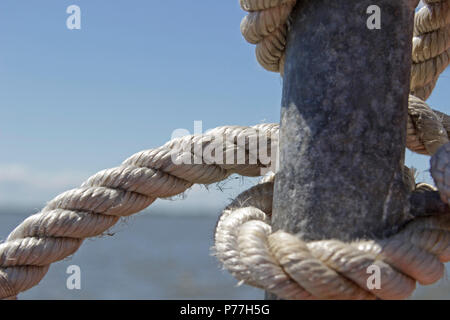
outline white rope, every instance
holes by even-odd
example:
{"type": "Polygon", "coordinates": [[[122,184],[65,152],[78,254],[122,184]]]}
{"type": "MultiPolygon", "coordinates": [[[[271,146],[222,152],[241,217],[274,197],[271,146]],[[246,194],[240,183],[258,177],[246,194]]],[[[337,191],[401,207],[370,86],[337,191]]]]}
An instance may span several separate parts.
{"type": "MultiPolygon", "coordinates": [[[[217,128],[204,135],[192,135],[170,141],[160,148],[139,152],[123,162],[121,166],[101,171],[91,177],[78,188],[63,193],[52,200],[38,213],[29,217],[16,228],[0,246],[0,297],[13,296],[36,285],[46,273],[50,264],[73,254],[82,243],[83,239],[100,235],[113,226],[120,218],[140,211],[152,204],[157,198],[167,198],[184,192],[195,183],[209,184],[223,180],[235,173],[245,176],[259,176],[264,168],[272,166],[272,162],[265,164],[260,156],[267,154],[275,160],[278,140],[278,124],[262,124],[252,127],[225,126],[217,128]],[[217,161],[205,161],[203,151],[212,146],[217,150],[221,150],[224,157],[231,154],[235,155],[235,162],[217,161]],[[261,135],[268,144],[253,148],[249,141],[257,141],[261,135]],[[189,159],[191,164],[174,164],[174,159],[189,159]],[[239,164],[237,154],[242,151],[244,162],[239,164]],[[252,156],[256,157],[255,164],[248,164],[252,156]],[[260,152],[263,147],[267,147],[267,152],[260,152]]],[[[433,112],[425,103],[412,99],[414,103],[409,110],[416,110],[414,115],[433,112]],[[420,108],[414,107],[419,102],[420,108]]],[[[425,146],[433,145],[433,150],[437,148],[434,142],[435,138],[429,135],[422,135],[421,139],[428,138],[433,141],[421,140],[425,146]]],[[[437,123],[431,125],[436,127],[443,126],[438,117],[429,117],[437,123]]],[[[422,119],[424,116],[410,117],[422,119]]],[[[440,143],[447,141],[441,138],[440,143]]]]}

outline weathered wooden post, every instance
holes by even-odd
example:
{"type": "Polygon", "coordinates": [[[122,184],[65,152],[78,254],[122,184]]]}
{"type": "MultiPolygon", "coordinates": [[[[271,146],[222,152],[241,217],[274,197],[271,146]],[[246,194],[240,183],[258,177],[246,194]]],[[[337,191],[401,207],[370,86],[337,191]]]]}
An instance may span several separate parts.
{"type": "Polygon", "coordinates": [[[287,45],[281,116],[280,147],[280,167],[276,179],[272,223],[274,230],[281,229],[294,233],[306,240],[314,240],[335,238],[346,241],[353,239],[388,235],[396,230],[404,221],[409,210],[408,191],[402,180],[411,58],[414,9],[419,0],[301,0],[294,9],[287,45]],[[379,30],[375,19],[379,18],[381,23],[379,30]]]}

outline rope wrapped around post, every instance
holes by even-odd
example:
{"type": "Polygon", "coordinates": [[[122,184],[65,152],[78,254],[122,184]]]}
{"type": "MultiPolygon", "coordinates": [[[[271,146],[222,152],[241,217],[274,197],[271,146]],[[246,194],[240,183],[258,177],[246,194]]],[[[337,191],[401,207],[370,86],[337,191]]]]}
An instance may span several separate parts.
{"type": "MultiPolygon", "coordinates": [[[[113,226],[121,218],[140,211],[148,206],[158,198],[167,198],[184,192],[195,183],[208,184],[221,181],[235,173],[245,176],[260,176],[261,169],[273,164],[264,165],[257,159],[257,164],[224,164],[208,163],[202,158],[203,154],[196,154],[194,150],[205,150],[219,140],[224,155],[237,152],[242,146],[237,141],[248,141],[260,135],[264,136],[270,155],[277,148],[278,124],[262,124],[251,127],[228,126],[216,128],[204,135],[192,135],[173,140],[158,148],[140,152],[127,159],[121,166],[99,172],[91,177],[80,187],[61,194],[51,201],[38,213],[29,217],[10,233],[6,241],[0,244],[0,298],[12,297],[38,284],[48,271],[49,265],[75,253],[85,238],[99,236],[113,226]],[[173,151],[180,152],[179,157],[187,156],[192,159],[196,157],[202,159],[201,164],[174,164],[172,160],[173,151]]],[[[428,113],[433,111],[423,102],[417,111],[413,105],[410,109],[419,114],[424,110],[428,113]]],[[[247,159],[250,154],[259,155],[259,150],[251,150],[248,144],[244,144],[245,148],[244,153],[247,159]]],[[[236,201],[255,201],[261,198],[249,193],[245,200],[242,195],[236,201]]],[[[426,134],[425,137],[431,140],[418,140],[424,145],[431,145],[436,138],[426,134]]],[[[436,122],[431,122],[432,127],[439,127],[444,124],[437,117],[430,117],[436,122]]],[[[431,171],[437,176],[445,177],[442,173],[445,168],[440,163],[438,171],[431,171]]],[[[256,206],[268,214],[271,206],[256,206]]],[[[445,194],[450,194],[450,187],[443,186],[445,194]]],[[[271,194],[267,192],[265,201],[271,202],[271,194]]],[[[427,214],[422,207],[420,213],[427,214]]],[[[216,249],[221,247],[216,242],[216,249]]],[[[443,153],[444,162],[447,156],[443,153]]],[[[232,240],[228,246],[233,246],[232,240]]]]}
{"type": "MultiPolygon", "coordinates": [[[[270,224],[274,175],[267,177],[262,183],[242,193],[224,210],[217,224],[215,235],[215,254],[229,272],[244,283],[264,289],[284,299],[405,299],[415,290],[416,281],[424,285],[434,283],[443,276],[444,268],[443,262],[450,262],[450,214],[418,218],[408,224],[401,232],[387,239],[363,240],[347,243],[336,240],[328,240],[305,242],[292,234],[282,231],[272,232],[270,224]],[[380,267],[382,283],[379,290],[369,290],[367,284],[367,268],[373,265],[380,267]]],[[[420,193],[420,188],[413,191],[420,193]]]]}
{"type": "MultiPolygon", "coordinates": [[[[411,79],[411,94],[424,100],[430,96],[440,75],[446,68],[450,61],[450,2],[446,0],[424,0],[426,5],[418,11],[415,17],[415,25],[413,43],[413,59],[411,79]]],[[[256,57],[260,65],[268,71],[283,73],[287,33],[289,28],[288,21],[290,14],[298,0],[273,0],[269,1],[259,0],[240,0],[241,8],[249,13],[241,22],[241,31],[245,39],[252,44],[256,44],[256,57]]]]}
{"type": "MultiPolygon", "coordinates": [[[[411,195],[411,220],[398,234],[386,239],[363,239],[349,244],[329,239],[307,243],[290,234],[283,232],[272,233],[270,223],[274,177],[268,177],[262,183],[243,193],[225,210],[218,222],[215,237],[215,252],[221,263],[239,280],[274,293],[288,299],[400,299],[410,295],[417,281],[423,284],[431,284],[443,276],[443,262],[450,261],[450,210],[447,205],[450,198],[450,145],[448,141],[450,122],[447,115],[431,109],[424,101],[431,93],[440,75],[448,65],[449,49],[450,0],[426,0],[427,5],[416,14],[411,90],[408,112],[407,147],[418,153],[432,155],[431,172],[439,191],[423,185],[416,186],[411,177],[405,173],[405,182],[415,188],[411,195]],[[367,291],[365,269],[372,264],[379,266],[382,271],[382,289],[378,291],[367,291]]],[[[86,238],[100,235],[113,226],[120,218],[139,212],[150,205],[158,198],[166,198],[182,193],[196,183],[209,184],[221,181],[236,173],[245,176],[260,176],[262,169],[270,167],[274,164],[263,161],[248,142],[255,137],[264,136],[270,154],[275,153],[278,134],[278,124],[263,124],[252,127],[225,126],[217,128],[204,135],[193,135],[173,140],[159,148],[140,152],[132,156],[117,167],[99,172],[91,177],[78,188],[63,193],[52,200],[38,213],[29,217],[16,228],[0,246],[0,298],[15,298],[19,293],[37,285],[47,272],[50,264],[73,254],[86,238]],[[256,163],[215,162],[196,152],[212,146],[219,147],[223,155],[242,152],[245,160],[257,156],[256,163]],[[174,153],[176,159],[192,159],[187,162],[174,162],[174,153]]],[[[241,6],[251,13],[244,20],[241,27],[247,40],[257,44],[257,60],[268,70],[282,72],[288,17],[297,0],[241,0],[241,6]]]]}

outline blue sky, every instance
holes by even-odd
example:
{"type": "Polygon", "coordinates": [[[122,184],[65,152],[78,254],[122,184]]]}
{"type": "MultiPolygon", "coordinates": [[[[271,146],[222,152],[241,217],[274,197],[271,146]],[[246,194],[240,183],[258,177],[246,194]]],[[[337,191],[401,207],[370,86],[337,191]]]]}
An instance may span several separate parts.
{"type": "MultiPolygon", "coordinates": [[[[184,0],[167,1],[159,0],[108,1],[104,0],[49,0],[41,1],[1,0],[0,6],[0,205],[41,206],[57,194],[80,184],[90,175],[102,169],[116,166],[133,153],[158,146],[168,141],[176,128],[184,128],[192,132],[195,120],[202,120],[204,129],[225,125],[252,125],[263,122],[279,122],[282,81],[279,75],[265,71],[256,63],[253,45],[247,44],[240,34],[239,25],[245,13],[240,9],[238,1],[184,0]],[[82,14],[82,30],[67,30],[66,25],[66,8],[73,4],[80,6],[82,14]]],[[[182,204],[168,203],[175,211],[189,205],[194,208],[203,200],[212,208],[220,208],[233,196],[250,184],[237,179],[227,184],[234,189],[223,192],[194,189],[182,204]]],[[[443,74],[433,95],[428,101],[434,108],[450,113],[449,72],[443,74]]],[[[412,164],[424,173],[428,168],[428,157],[408,154],[408,164],[412,164]]]]}

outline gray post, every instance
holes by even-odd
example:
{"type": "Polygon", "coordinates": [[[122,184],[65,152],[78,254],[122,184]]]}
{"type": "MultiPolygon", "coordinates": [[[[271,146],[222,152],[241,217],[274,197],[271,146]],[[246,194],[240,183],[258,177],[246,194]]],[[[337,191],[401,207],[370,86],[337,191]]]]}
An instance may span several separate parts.
{"type": "Polygon", "coordinates": [[[409,211],[408,191],[402,180],[411,58],[414,8],[419,0],[301,0],[293,11],[286,56],[281,116],[280,147],[280,165],[275,184],[272,223],[274,230],[281,229],[294,233],[306,240],[333,238],[345,241],[361,238],[381,237],[391,234],[404,222],[409,211]],[[377,6],[380,10],[381,29],[369,29],[368,25],[377,27],[377,6]]]}

